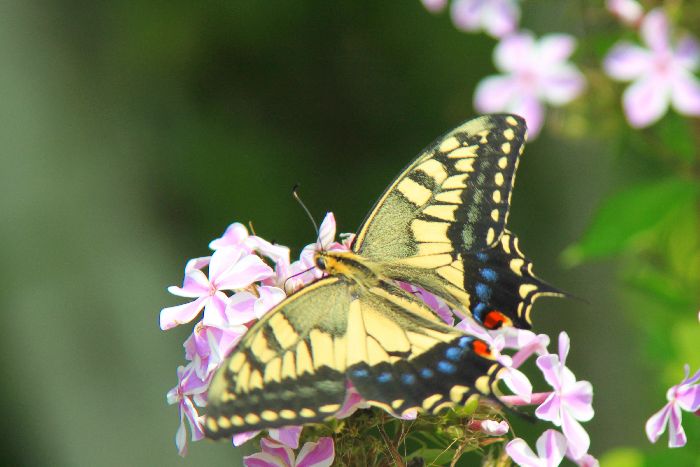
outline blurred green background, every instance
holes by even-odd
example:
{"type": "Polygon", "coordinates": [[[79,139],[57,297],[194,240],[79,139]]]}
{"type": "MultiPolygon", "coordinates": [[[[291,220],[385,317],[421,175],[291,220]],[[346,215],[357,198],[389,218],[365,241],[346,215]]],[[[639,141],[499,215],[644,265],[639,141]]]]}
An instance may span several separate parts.
{"type": "MultiPolygon", "coordinates": [[[[333,210],[341,232],[353,232],[383,188],[416,153],[436,136],[475,114],[470,103],[476,82],[493,71],[491,38],[457,32],[446,15],[432,17],[419,2],[282,2],[202,1],[100,2],[66,1],[1,2],[0,9],[0,169],[2,350],[4,421],[1,454],[4,465],[236,465],[238,454],[226,443],[195,442],[186,460],[179,459],[173,441],[178,422],[177,408],[166,405],[165,394],[176,382],[176,367],[184,362],[182,343],[190,331],[186,326],[164,333],[157,328],[160,308],[181,302],[166,293],[166,286],[180,283],[186,259],[207,254],[207,243],[234,221],[252,221],[259,236],[293,247],[293,255],[314,237],[308,220],[289,194],[294,183],[301,183],[301,195],[318,219],[333,210]]],[[[569,363],[579,377],[594,383],[596,418],[587,424],[596,456],[615,446],[646,446],[643,422],[664,403],[662,386],[648,382],[658,377],[648,358],[644,340],[631,321],[637,318],[616,277],[617,262],[608,260],[567,270],[560,260],[562,250],[581,237],[602,197],[654,165],[625,154],[611,135],[563,117],[562,112],[549,112],[549,129],[526,149],[519,171],[510,224],[542,277],[584,300],[542,300],[534,313],[536,328],[553,336],[565,328],[573,340],[569,363]],[[572,125],[579,130],[567,133],[552,130],[572,125]]],[[[522,22],[539,34],[558,30],[582,35],[581,1],[530,1],[522,22]]],[[[544,427],[517,422],[519,433],[530,431],[535,437],[544,427]]]]}

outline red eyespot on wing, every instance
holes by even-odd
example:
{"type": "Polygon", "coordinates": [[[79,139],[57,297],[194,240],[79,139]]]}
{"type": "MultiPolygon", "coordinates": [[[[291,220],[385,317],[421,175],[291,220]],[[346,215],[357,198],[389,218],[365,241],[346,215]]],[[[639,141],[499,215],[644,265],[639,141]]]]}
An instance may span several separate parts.
{"type": "Polygon", "coordinates": [[[479,356],[488,358],[491,357],[491,351],[489,345],[482,341],[477,339],[472,342],[472,350],[479,356]]]}
{"type": "Polygon", "coordinates": [[[505,325],[510,326],[512,325],[512,321],[504,314],[497,310],[493,310],[488,312],[484,318],[483,323],[484,327],[488,329],[493,330],[498,329],[505,325]]]}

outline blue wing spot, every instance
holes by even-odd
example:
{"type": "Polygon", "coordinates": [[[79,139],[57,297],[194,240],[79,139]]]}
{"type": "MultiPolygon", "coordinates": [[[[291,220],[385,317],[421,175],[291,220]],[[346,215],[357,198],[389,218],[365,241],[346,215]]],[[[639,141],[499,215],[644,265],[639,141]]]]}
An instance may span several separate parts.
{"type": "Polygon", "coordinates": [[[495,282],[498,278],[497,274],[494,269],[488,268],[481,268],[480,271],[481,276],[486,280],[490,282],[495,282]]]}
{"type": "Polygon", "coordinates": [[[491,289],[488,285],[481,283],[477,283],[475,286],[475,290],[477,295],[480,300],[486,302],[490,299],[491,293],[491,289]]]}
{"type": "Polygon", "coordinates": [[[470,337],[466,336],[461,336],[458,341],[458,345],[463,349],[467,347],[472,340],[470,337]]]}
{"type": "Polygon", "coordinates": [[[377,379],[380,383],[384,383],[388,382],[392,380],[392,374],[388,372],[382,372],[377,378],[377,379]]]}
{"type": "Polygon", "coordinates": [[[485,303],[480,302],[476,305],[472,311],[472,313],[474,317],[477,321],[482,322],[483,320],[483,314],[486,310],[487,307],[485,303]]]}
{"type": "Polygon", "coordinates": [[[402,382],[405,384],[410,385],[414,383],[416,379],[415,375],[408,373],[407,374],[403,374],[401,377],[402,382]]]}
{"type": "Polygon", "coordinates": [[[479,252],[475,254],[476,259],[482,262],[486,262],[488,259],[488,254],[487,254],[483,252],[479,252]]]}
{"type": "Polygon", "coordinates": [[[449,362],[442,360],[440,362],[439,360],[437,367],[440,372],[448,374],[451,374],[455,373],[457,369],[456,366],[449,362]]]}
{"type": "Polygon", "coordinates": [[[456,362],[460,360],[463,352],[463,349],[462,349],[458,347],[450,347],[446,350],[445,354],[447,358],[448,359],[456,362]]]}
{"type": "Polygon", "coordinates": [[[368,376],[369,374],[368,370],[363,368],[359,368],[361,369],[356,369],[352,371],[353,375],[356,377],[358,377],[363,378],[368,376]]]}
{"type": "Polygon", "coordinates": [[[428,379],[432,378],[434,376],[434,372],[429,368],[424,368],[420,370],[420,374],[423,378],[428,379]]]}

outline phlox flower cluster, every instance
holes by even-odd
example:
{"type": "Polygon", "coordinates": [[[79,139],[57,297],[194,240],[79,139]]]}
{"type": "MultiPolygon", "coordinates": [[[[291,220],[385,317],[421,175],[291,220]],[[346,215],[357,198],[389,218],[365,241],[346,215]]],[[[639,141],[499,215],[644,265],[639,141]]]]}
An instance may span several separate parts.
{"type": "MultiPolygon", "coordinates": [[[[499,41],[494,50],[493,57],[494,64],[499,73],[485,78],[478,83],[474,95],[474,108],[480,112],[506,112],[521,115],[527,122],[530,140],[536,138],[544,124],[547,106],[560,107],[576,99],[585,90],[586,80],[580,70],[569,61],[576,47],[576,38],[567,34],[548,34],[538,39],[533,33],[519,28],[520,4],[519,0],[453,0],[449,6],[451,18],[456,28],[468,32],[484,31],[499,41]]],[[[683,115],[700,116],[700,81],[696,75],[700,65],[700,44],[691,34],[677,34],[663,9],[659,8],[646,12],[637,0],[606,0],[606,9],[627,27],[638,29],[642,44],[638,45],[625,40],[615,44],[604,59],[603,68],[611,79],[633,83],[623,92],[622,103],[624,112],[630,125],[636,128],[649,126],[663,117],[671,107],[683,115]]],[[[422,0],[423,5],[431,12],[437,13],[448,7],[448,0],[422,0]]]]}
{"type": "MultiPolygon", "coordinates": [[[[330,212],[321,224],[318,242],[305,246],[298,261],[290,263],[288,249],[250,234],[242,224],[235,223],[228,227],[222,237],[211,242],[212,256],[192,259],[187,263],[182,286],[168,288],[174,295],[193,299],[189,302],[160,310],[160,327],[164,330],[199,319],[184,344],[187,365],[178,368],[178,385],[167,394],[168,403],[177,405],[180,413],[180,424],[176,434],[176,445],[181,456],[187,453],[187,424],[192,442],[203,438],[199,408],[205,407],[208,386],[213,375],[250,326],[293,291],[320,278],[323,272],[314,268],[313,255],[316,250],[349,250],[353,235],[346,236],[342,243],[334,241],[336,228],[334,216],[330,212]]],[[[560,446],[560,450],[546,448],[551,466],[562,448],[573,460],[594,459],[587,454],[589,444],[588,437],[578,421],[588,421],[594,413],[591,407],[592,388],[589,382],[577,381],[565,364],[569,348],[568,335],[561,333],[559,355],[550,355],[547,350],[550,340],[548,336],[514,328],[487,330],[469,316],[451,308],[440,298],[411,284],[399,283],[401,287],[423,300],[444,322],[486,342],[503,368],[502,379],[513,395],[503,397],[503,402],[512,405],[539,405],[535,415],[562,427],[564,433],[549,434],[548,446],[560,446]],[[537,363],[553,391],[533,394],[532,382],[517,368],[533,355],[539,355],[537,363]]],[[[296,456],[302,427],[292,426],[268,430],[267,437],[261,440],[262,451],[244,459],[247,466],[329,466],[335,456],[332,438],[323,438],[314,443],[306,443],[296,456]]],[[[506,420],[474,419],[468,427],[489,436],[502,436],[510,431],[506,420]]],[[[341,419],[369,406],[348,380],[345,404],[334,417],[341,419]]],[[[511,442],[514,458],[530,455],[524,440],[517,439],[511,442]]],[[[233,436],[233,444],[239,446],[260,433],[250,432],[233,436]]],[[[403,419],[416,419],[418,412],[403,413],[403,419]]]]}

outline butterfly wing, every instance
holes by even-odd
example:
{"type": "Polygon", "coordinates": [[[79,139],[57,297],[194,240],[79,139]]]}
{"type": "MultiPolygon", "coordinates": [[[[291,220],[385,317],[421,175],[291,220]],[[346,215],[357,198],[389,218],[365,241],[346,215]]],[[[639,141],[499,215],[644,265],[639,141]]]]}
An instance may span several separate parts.
{"type": "Polygon", "coordinates": [[[345,375],[347,354],[347,314],[351,301],[349,284],[341,278],[331,277],[313,283],[284,300],[247,331],[243,338],[215,375],[210,385],[204,426],[207,437],[215,439],[247,431],[320,421],[339,409],[344,399],[346,379],[345,375]]]}
{"type": "Polygon", "coordinates": [[[453,307],[470,311],[477,321],[491,328],[507,324],[523,328],[530,328],[529,310],[534,299],[541,295],[559,293],[534,276],[530,263],[517,248],[517,239],[505,229],[519,155],[523,152],[526,129],[524,119],[511,115],[489,115],[468,121],[439,138],[424,151],[403,171],[382,196],[361,227],[353,247],[355,252],[377,262],[386,276],[417,285],[447,300],[453,307]]]}
{"type": "Polygon", "coordinates": [[[523,118],[511,115],[489,115],[468,121],[439,138],[421,153],[397,178],[379,199],[359,230],[353,247],[354,251],[368,258],[385,261],[416,256],[428,252],[476,252],[496,245],[505,228],[518,158],[524,147],[526,128],[523,118]]]}
{"type": "Polygon", "coordinates": [[[402,415],[411,410],[420,410],[434,413],[446,407],[465,403],[470,396],[490,394],[496,382],[500,366],[493,358],[487,344],[444,324],[433,318],[429,308],[411,295],[391,284],[382,281],[351,305],[348,321],[348,339],[355,344],[355,353],[348,362],[348,376],[357,390],[370,404],[384,409],[397,415],[402,415]]]}
{"type": "Polygon", "coordinates": [[[250,329],[211,382],[204,430],[209,438],[218,438],[246,431],[320,421],[338,411],[344,400],[347,379],[351,380],[360,394],[371,404],[399,414],[413,408],[435,412],[445,406],[463,402],[473,394],[490,394],[500,365],[494,361],[486,344],[438,321],[426,305],[392,284],[379,281],[371,288],[363,288],[335,276],[314,283],[281,303],[250,329]]]}

